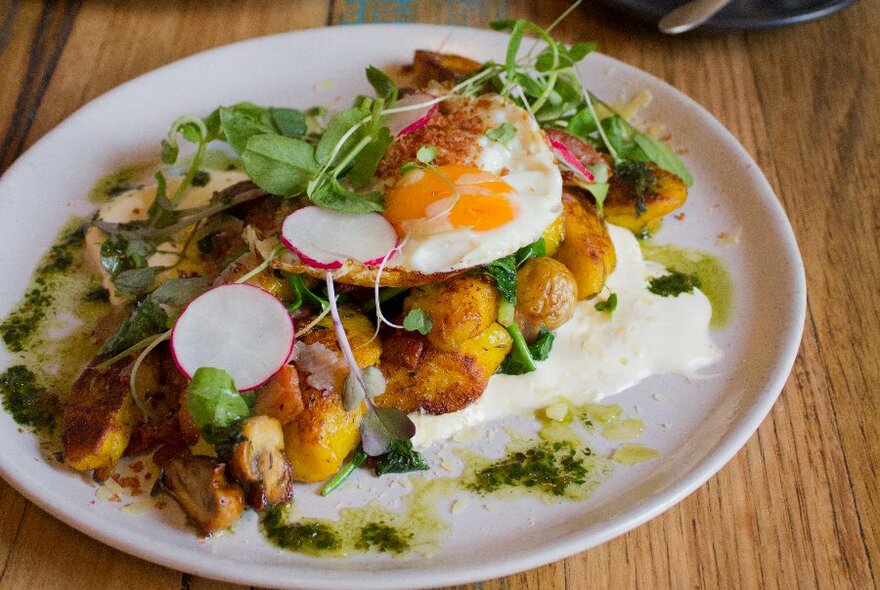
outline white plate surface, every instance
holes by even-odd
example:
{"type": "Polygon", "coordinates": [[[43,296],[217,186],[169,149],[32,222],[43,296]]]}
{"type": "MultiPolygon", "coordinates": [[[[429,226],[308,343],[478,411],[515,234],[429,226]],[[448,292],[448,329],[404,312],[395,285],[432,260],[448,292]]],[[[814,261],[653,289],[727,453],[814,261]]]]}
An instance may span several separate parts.
{"type": "MultiPolygon", "coordinates": [[[[118,504],[95,502],[95,487],[86,478],[40,461],[35,436],[20,432],[10,417],[0,412],[0,473],[19,491],[52,515],[105,543],[142,558],[202,576],[261,586],[301,588],[406,588],[452,584],[497,577],[555,561],[608,540],[661,513],[700,486],[738,451],[770,410],[794,362],[803,327],[806,296],[802,262],[788,220],[761,171],[735,138],[702,107],[664,82],[606,56],[594,54],[581,67],[586,84],[602,98],[615,99],[648,88],[655,96],[646,115],[673,130],[676,145],[688,147],[684,158],[696,178],[682,221],[669,220],[656,240],[711,251],[725,261],[736,285],[734,319],[727,329],[713,334],[725,357],[707,370],[708,377],[690,382],[672,375],[652,378],[612,400],[643,419],[647,429],[640,442],[662,450],[662,458],[638,466],[621,468],[586,502],[548,505],[535,501],[494,501],[490,511],[478,500],[450,517],[455,530],[441,551],[430,557],[357,555],[343,559],[321,559],[275,550],[256,533],[254,514],[247,514],[234,535],[206,542],[198,540],[171,510],[134,515],[120,511],[118,504]],[[718,245],[717,235],[742,228],[737,245],[718,245]],[[662,393],[667,401],[657,402],[653,394],[662,393]]],[[[506,35],[465,28],[407,25],[370,25],[312,30],[255,39],[202,53],[159,69],[120,86],[83,107],[24,154],[0,180],[0,317],[5,317],[24,292],[37,261],[69,216],[91,212],[86,196],[95,179],[125,164],[158,157],[158,142],[180,114],[206,114],[217,106],[247,99],[257,103],[301,107],[323,103],[343,109],[356,93],[369,91],[362,72],[369,63],[381,66],[405,63],[416,48],[438,48],[480,59],[503,58],[506,35]]],[[[9,354],[0,348],[0,368],[9,364],[9,354]]],[[[298,496],[306,505],[314,495],[301,491],[298,496]]]]}

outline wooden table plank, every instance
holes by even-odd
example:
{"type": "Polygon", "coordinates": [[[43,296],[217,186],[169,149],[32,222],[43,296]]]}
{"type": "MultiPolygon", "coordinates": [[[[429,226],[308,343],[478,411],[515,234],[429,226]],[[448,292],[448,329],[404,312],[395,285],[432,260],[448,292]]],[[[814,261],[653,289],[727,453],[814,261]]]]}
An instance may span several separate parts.
{"type": "MultiPolygon", "coordinates": [[[[810,301],[804,341],[792,375],[772,413],[733,461],[689,498],[652,522],[595,549],[523,574],[459,588],[576,589],[597,586],[662,588],[877,587],[880,546],[877,461],[880,457],[880,409],[873,398],[880,382],[880,279],[878,176],[875,160],[880,146],[880,113],[874,104],[880,89],[878,3],[862,2],[838,15],[811,24],[760,33],[668,38],[591,5],[583,6],[556,31],[564,40],[596,39],[603,51],[667,80],[703,104],[731,130],[757,160],[788,210],[807,265],[810,301]]],[[[195,51],[259,34],[327,23],[399,20],[482,26],[492,18],[521,16],[547,24],[569,4],[560,0],[450,3],[381,0],[281,3],[265,0],[139,4],[116,0],[76,2],[0,1],[0,66],[7,90],[0,94],[0,171],[25,147],[91,98],[136,75],[195,51]],[[40,26],[54,44],[33,50],[40,26]],[[63,23],[75,13],[68,35],[63,23]]],[[[243,588],[180,575],[111,550],[46,516],[0,481],[0,588],[84,588],[96,585],[83,564],[112,564],[113,579],[129,580],[132,588],[243,588]],[[47,530],[65,554],[50,565],[45,555],[47,530]]]]}

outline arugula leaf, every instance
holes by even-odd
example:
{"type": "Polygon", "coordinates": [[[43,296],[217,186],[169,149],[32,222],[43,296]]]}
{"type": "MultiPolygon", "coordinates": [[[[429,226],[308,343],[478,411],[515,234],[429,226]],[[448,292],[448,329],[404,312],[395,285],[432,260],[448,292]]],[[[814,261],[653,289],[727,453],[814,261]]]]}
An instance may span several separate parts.
{"type": "Polygon", "coordinates": [[[433,323],[431,314],[421,309],[411,309],[404,319],[402,324],[404,329],[408,331],[416,331],[423,335],[430,333],[433,327],[433,323]]]}
{"type": "Polygon", "coordinates": [[[491,129],[485,133],[486,137],[507,147],[509,142],[516,136],[516,128],[511,123],[505,122],[495,128],[491,129]]]}
{"type": "Polygon", "coordinates": [[[661,168],[681,178],[688,187],[692,186],[694,179],[690,172],[681,160],[666,144],[639,132],[636,132],[633,137],[633,141],[641,148],[647,158],[661,168]]]}
{"type": "Polygon", "coordinates": [[[616,293],[611,293],[607,299],[602,301],[597,302],[594,307],[597,311],[602,312],[606,312],[609,316],[616,310],[618,302],[618,298],[616,293]]]}
{"type": "Polygon", "coordinates": [[[197,370],[190,382],[186,402],[188,411],[195,424],[202,430],[207,429],[225,428],[251,414],[247,404],[236,388],[232,378],[222,369],[203,367],[197,370]]]}
{"type": "Polygon", "coordinates": [[[380,212],[384,210],[382,193],[377,191],[361,194],[349,190],[342,186],[337,179],[332,179],[310,196],[311,200],[314,204],[327,208],[350,213],[359,213],[380,212]]]}
{"type": "Polygon", "coordinates": [[[398,93],[398,88],[396,83],[382,70],[371,65],[366,70],[366,76],[368,81],[375,90],[378,97],[384,99],[386,106],[392,105],[396,100],[398,93]]]}
{"type": "Polygon", "coordinates": [[[373,459],[373,464],[378,476],[388,473],[403,473],[430,469],[429,465],[422,454],[414,449],[411,440],[394,440],[389,446],[387,451],[383,454],[373,459]]]}
{"type": "Polygon", "coordinates": [[[315,160],[314,149],[311,145],[301,140],[277,135],[265,134],[250,137],[244,150],[241,155],[247,173],[256,184],[268,192],[282,196],[294,196],[304,192],[309,181],[318,172],[319,166],[315,160]]]}
{"type": "Polygon", "coordinates": [[[384,454],[395,440],[409,440],[415,435],[415,426],[406,414],[399,410],[389,407],[380,407],[371,404],[361,423],[361,433],[363,450],[368,455],[372,457],[384,454]]]}
{"type": "Polygon", "coordinates": [[[516,270],[516,262],[514,256],[508,256],[497,260],[477,270],[479,273],[488,275],[495,280],[496,286],[504,299],[513,304],[516,304],[517,277],[516,270]]]}

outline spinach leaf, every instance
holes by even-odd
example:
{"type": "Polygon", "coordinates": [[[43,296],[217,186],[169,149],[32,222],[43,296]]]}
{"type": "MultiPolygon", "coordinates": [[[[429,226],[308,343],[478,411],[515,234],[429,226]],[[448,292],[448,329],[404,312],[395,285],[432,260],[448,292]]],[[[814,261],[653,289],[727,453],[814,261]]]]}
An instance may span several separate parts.
{"type": "Polygon", "coordinates": [[[511,351],[505,359],[498,371],[500,374],[518,375],[536,370],[534,360],[546,360],[552,348],[555,335],[545,327],[541,328],[537,339],[530,345],[526,345],[525,341],[519,331],[518,327],[513,331],[508,327],[510,333],[514,340],[514,345],[511,351]]]}
{"type": "Polygon", "coordinates": [[[516,269],[516,260],[512,255],[497,260],[477,270],[477,272],[488,275],[495,280],[496,286],[504,299],[512,304],[516,303],[517,278],[516,269]]]}
{"type": "Polygon", "coordinates": [[[374,458],[373,463],[377,475],[380,476],[389,473],[403,473],[430,469],[429,466],[423,455],[418,451],[414,450],[411,440],[395,440],[390,444],[386,453],[374,458]]]}
{"type": "Polygon", "coordinates": [[[232,378],[222,369],[203,367],[197,370],[190,382],[186,402],[188,412],[197,426],[201,429],[210,429],[225,428],[250,415],[250,410],[247,404],[236,388],[232,378]]]}
{"type": "Polygon", "coordinates": [[[517,268],[521,267],[529,258],[546,256],[546,244],[544,238],[542,237],[536,241],[519,249],[514,255],[515,264],[517,268]]]}
{"type": "Polygon", "coordinates": [[[250,137],[244,150],[241,155],[247,173],[256,184],[268,192],[282,196],[294,196],[302,193],[319,168],[314,156],[314,148],[309,144],[301,140],[278,135],[264,134],[250,137]]]}
{"type": "Polygon", "coordinates": [[[147,338],[167,330],[171,323],[165,310],[156,302],[148,298],[139,304],[119,328],[115,334],[106,341],[98,352],[102,354],[116,354],[125,350],[147,338]]]}
{"type": "Polygon", "coordinates": [[[113,282],[118,292],[128,295],[138,295],[150,289],[154,283],[158,274],[167,268],[165,267],[142,267],[122,271],[113,277],[113,282]]]}

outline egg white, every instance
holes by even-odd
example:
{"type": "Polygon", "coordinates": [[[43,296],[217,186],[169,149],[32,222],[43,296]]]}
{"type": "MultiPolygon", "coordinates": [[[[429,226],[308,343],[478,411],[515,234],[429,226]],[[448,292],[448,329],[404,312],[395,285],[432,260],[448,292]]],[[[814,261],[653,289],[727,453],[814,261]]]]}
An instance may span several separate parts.
{"type": "Polygon", "coordinates": [[[453,203],[438,202],[434,208],[439,217],[421,225],[421,230],[409,232],[403,236],[399,250],[390,261],[388,266],[426,274],[454,271],[487,264],[539,239],[544,231],[562,212],[562,179],[553,153],[536,121],[524,110],[499,95],[481,103],[481,114],[489,130],[508,122],[515,127],[515,135],[506,145],[482,135],[472,149],[477,168],[496,175],[509,184],[515,191],[509,198],[515,212],[514,219],[500,227],[485,231],[475,231],[468,228],[454,227],[442,217],[453,203]]]}

